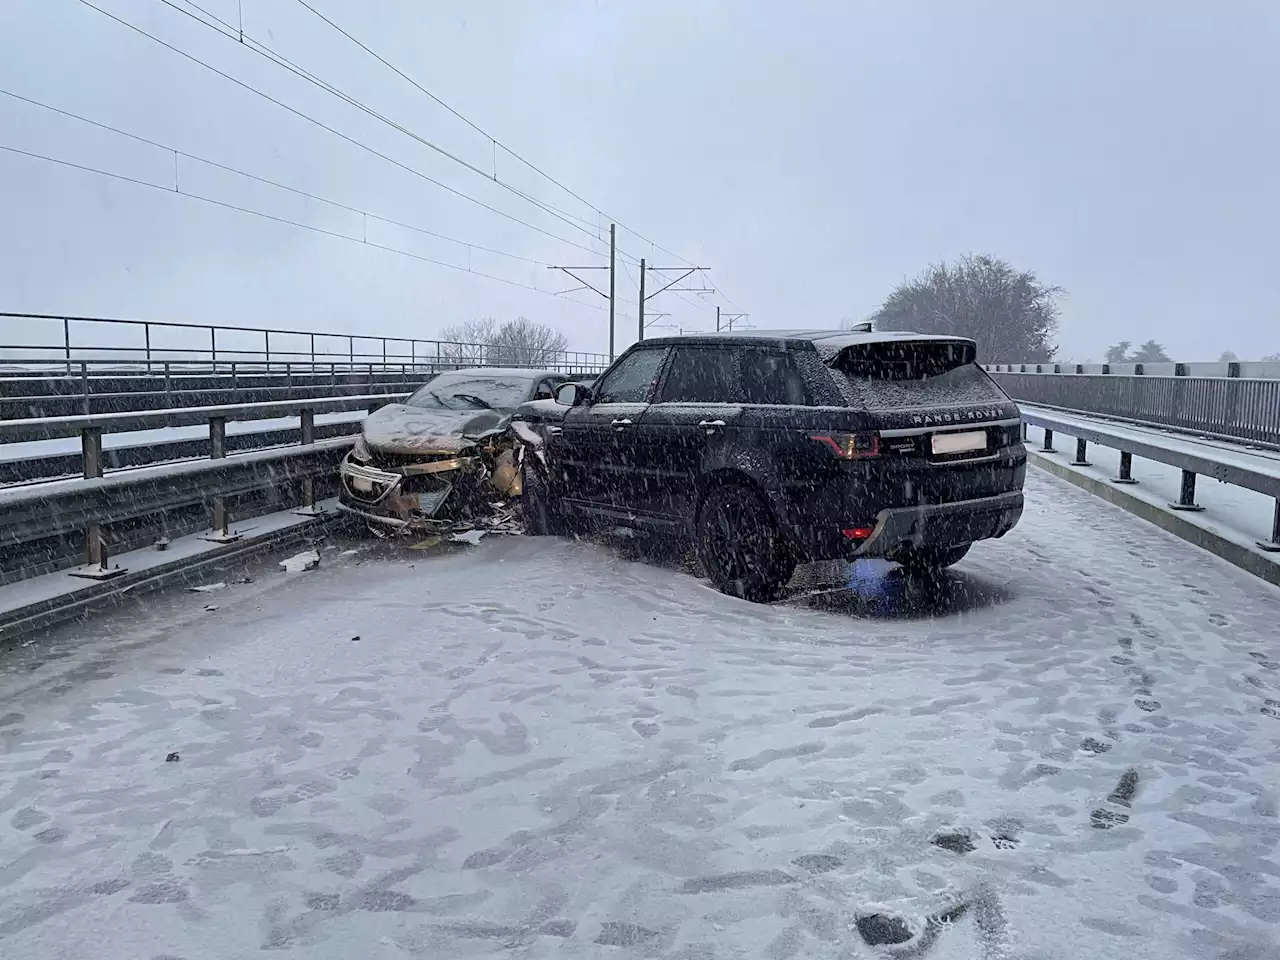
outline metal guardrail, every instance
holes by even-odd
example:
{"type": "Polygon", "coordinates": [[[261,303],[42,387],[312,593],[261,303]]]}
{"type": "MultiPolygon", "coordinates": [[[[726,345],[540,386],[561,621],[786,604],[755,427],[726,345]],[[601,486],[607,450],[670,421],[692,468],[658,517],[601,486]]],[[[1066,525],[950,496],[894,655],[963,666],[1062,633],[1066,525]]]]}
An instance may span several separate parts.
{"type": "Polygon", "coordinates": [[[156,372],[166,361],[187,371],[225,371],[235,362],[243,369],[282,370],[287,363],[296,369],[327,370],[335,366],[351,369],[442,369],[460,366],[529,366],[565,372],[599,372],[609,363],[605,354],[570,351],[523,351],[477,343],[293,330],[285,328],[199,324],[183,322],[0,312],[0,321],[24,320],[41,331],[33,343],[0,343],[0,373],[21,375],[25,366],[37,375],[58,370],[71,375],[79,361],[113,369],[156,372]]]}
{"type": "Polygon", "coordinates": [[[314,419],[314,414],[376,409],[380,405],[404,399],[408,394],[400,393],[204,406],[153,411],[129,411],[120,413],[8,420],[0,421],[0,442],[15,442],[72,437],[95,433],[99,442],[102,434],[205,424],[224,428],[226,422],[274,419],[296,416],[314,419]]]}
{"type": "MultiPolygon", "coordinates": [[[[111,566],[104,528],[150,516],[163,516],[179,508],[207,505],[210,524],[208,539],[225,544],[238,539],[231,529],[227,500],[257,490],[298,486],[301,513],[315,512],[317,482],[326,483],[335,476],[339,456],[354,440],[354,436],[315,441],[315,414],[374,408],[405,396],[401,394],[284,401],[42,419],[0,421],[0,443],[80,436],[84,477],[0,489],[0,543],[18,546],[36,541],[57,542],[68,534],[83,532],[86,564],[70,572],[77,576],[105,580],[126,572],[118,565],[111,566]],[[209,432],[208,459],[130,469],[104,477],[102,440],[103,434],[207,423],[209,432]],[[255,451],[227,457],[226,422],[284,418],[298,416],[300,445],[255,451]]],[[[54,557],[39,564],[42,571],[64,559],[54,547],[45,551],[54,557]]]]}
{"type": "Polygon", "coordinates": [[[1255,442],[1280,449],[1280,380],[1208,377],[1054,373],[1010,373],[991,370],[991,375],[1014,400],[1079,412],[1177,428],[1229,440],[1255,442]]]}
{"type": "Polygon", "coordinates": [[[1136,456],[1173,466],[1181,470],[1180,499],[1169,507],[1182,511],[1198,511],[1204,509],[1196,503],[1196,477],[1202,475],[1257,492],[1276,499],[1271,541],[1257,541],[1257,547],[1268,552],[1280,552],[1280,461],[1268,457],[1252,456],[1243,447],[1239,451],[1217,448],[1176,436],[1155,437],[1139,428],[1121,423],[1112,424],[1088,420],[1068,413],[1019,404],[1023,423],[1037,426],[1044,430],[1044,444],[1039,453],[1056,453],[1053,443],[1055,430],[1076,439],[1075,465],[1087,465],[1087,443],[1092,442],[1120,451],[1119,475],[1111,481],[1118,484],[1131,484],[1137,482],[1132,475],[1132,458],[1136,456]]]}

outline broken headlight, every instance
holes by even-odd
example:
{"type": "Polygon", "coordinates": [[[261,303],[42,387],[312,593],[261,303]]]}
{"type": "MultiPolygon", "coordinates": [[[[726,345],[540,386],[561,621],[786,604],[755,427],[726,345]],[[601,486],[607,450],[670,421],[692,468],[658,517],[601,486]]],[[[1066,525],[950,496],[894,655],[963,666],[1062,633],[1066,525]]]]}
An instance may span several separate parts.
{"type": "Polygon", "coordinates": [[[350,458],[358,461],[362,463],[366,463],[370,461],[372,457],[371,452],[365,442],[363,435],[361,433],[357,438],[349,454],[350,458]]]}

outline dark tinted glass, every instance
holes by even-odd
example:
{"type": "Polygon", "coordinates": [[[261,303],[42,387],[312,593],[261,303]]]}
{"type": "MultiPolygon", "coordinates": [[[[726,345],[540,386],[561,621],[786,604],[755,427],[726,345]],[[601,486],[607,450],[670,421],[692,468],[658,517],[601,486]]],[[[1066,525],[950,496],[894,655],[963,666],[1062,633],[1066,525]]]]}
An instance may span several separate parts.
{"type": "Polygon", "coordinates": [[[742,402],[752,404],[787,405],[805,405],[807,400],[803,381],[790,356],[786,354],[747,348],[740,353],[742,402]]]}
{"type": "Polygon", "coordinates": [[[654,382],[660,370],[667,352],[666,348],[640,349],[625,358],[602,379],[596,394],[596,403],[623,402],[644,402],[648,400],[654,382]]]}
{"type": "Polygon", "coordinates": [[[740,402],[736,381],[734,355],[732,350],[710,347],[676,347],[659,402],[689,402],[722,403],[740,402]]]}

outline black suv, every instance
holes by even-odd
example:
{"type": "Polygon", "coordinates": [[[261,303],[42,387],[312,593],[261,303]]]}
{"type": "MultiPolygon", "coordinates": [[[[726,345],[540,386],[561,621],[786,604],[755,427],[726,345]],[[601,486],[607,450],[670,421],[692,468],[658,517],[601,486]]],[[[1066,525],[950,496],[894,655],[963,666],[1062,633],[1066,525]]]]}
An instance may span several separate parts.
{"type": "Polygon", "coordinates": [[[777,597],[799,562],[881,556],[914,568],[937,569],[959,561],[975,540],[1004,536],[1021,517],[1026,459],[1017,407],[975,362],[975,343],[967,339],[896,332],[754,331],[646,340],[631,347],[592,385],[564,383],[553,400],[526,404],[517,412],[518,432],[527,444],[522,461],[526,522],[531,533],[552,533],[581,520],[623,525],[691,538],[708,575],[721,591],[761,602],[777,597]]]}

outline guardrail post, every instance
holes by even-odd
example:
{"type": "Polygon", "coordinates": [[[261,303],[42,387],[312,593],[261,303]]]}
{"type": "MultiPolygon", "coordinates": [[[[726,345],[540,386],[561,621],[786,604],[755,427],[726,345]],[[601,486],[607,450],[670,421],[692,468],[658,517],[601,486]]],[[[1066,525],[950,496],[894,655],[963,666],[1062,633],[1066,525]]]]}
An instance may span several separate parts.
{"type": "Polygon", "coordinates": [[[1132,462],[1132,454],[1123,450],[1120,454],[1119,476],[1112,479],[1112,483],[1128,485],[1135,484],[1139,481],[1132,478],[1131,474],[1132,462]]]}
{"type": "Polygon", "coordinates": [[[1043,445],[1040,452],[1045,453],[1055,453],[1056,451],[1053,445],[1053,430],[1046,428],[1043,430],[1044,438],[1043,445]]]}
{"type": "MultiPolygon", "coordinates": [[[[322,516],[326,512],[315,504],[314,479],[309,475],[301,478],[301,489],[302,503],[301,507],[293,512],[298,515],[307,516],[322,516]]],[[[305,409],[300,412],[300,441],[303,446],[314,444],[315,438],[314,411],[309,409],[305,409]]]]}
{"type": "Polygon", "coordinates": [[[1273,517],[1273,527],[1271,541],[1257,541],[1257,546],[1261,549],[1267,552],[1280,552],[1280,498],[1276,499],[1273,517]]]}
{"type": "Polygon", "coordinates": [[[89,383],[87,365],[87,361],[81,361],[80,365],[80,369],[82,392],[82,413],[88,417],[90,413],[89,383]]]}
{"type": "Polygon", "coordinates": [[[69,377],[72,372],[69,320],[65,318],[63,320],[64,346],[64,351],[66,367],[66,371],[69,377]]]}
{"type": "MultiPolygon", "coordinates": [[[[108,552],[102,532],[101,524],[95,519],[90,521],[86,529],[86,566],[69,571],[70,575],[86,579],[103,580],[118,576],[127,571],[121,566],[110,567],[108,552]]],[[[81,431],[83,477],[88,480],[97,479],[103,476],[102,437],[101,428],[87,427],[81,431]]]]}
{"type": "MultiPolygon", "coordinates": [[[[215,496],[212,500],[212,518],[210,534],[202,538],[211,542],[228,543],[240,539],[240,535],[231,532],[229,528],[229,517],[223,496],[215,496]]],[[[226,419],[222,417],[210,417],[209,422],[210,448],[210,459],[223,459],[226,455],[226,419]]]]}
{"type": "Polygon", "coordinates": [[[1183,468],[1181,475],[1180,497],[1178,503],[1171,503],[1170,507],[1176,510],[1194,512],[1202,511],[1204,508],[1195,503],[1196,474],[1183,468]]]}
{"type": "Polygon", "coordinates": [[[103,477],[102,448],[102,436],[100,428],[92,427],[86,427],[81,431],[82,447],[82,471],[85,479],[94,479],[103,477]]]}
{"type": "Polygon", "coordinates": [[[1073,466],[1089,466],[1090,464],[1087,460],[1087,441],[1083,439],[1078,438],[1076,442],[1076,459],[1070,464],[1073,466]]]}
{"type": "Polygon", "coordinates": [[[164,361],[164,381],[165,403],[166,407],[172,407],[172,399],[171,366],[169,361],[164,361]]]}

